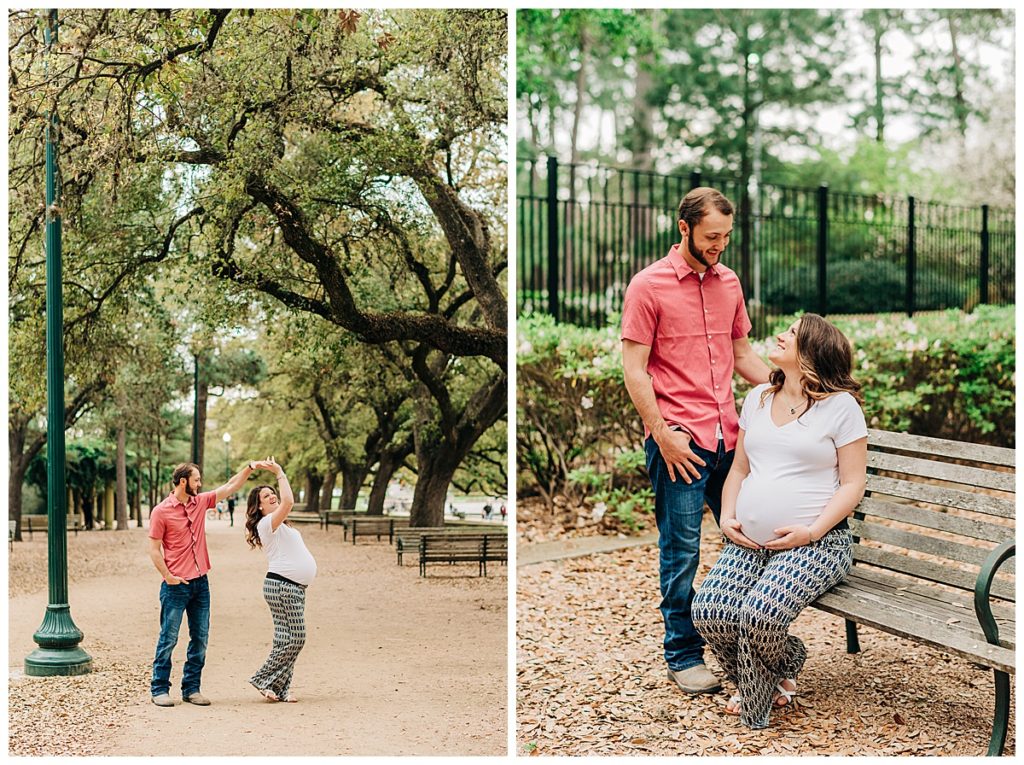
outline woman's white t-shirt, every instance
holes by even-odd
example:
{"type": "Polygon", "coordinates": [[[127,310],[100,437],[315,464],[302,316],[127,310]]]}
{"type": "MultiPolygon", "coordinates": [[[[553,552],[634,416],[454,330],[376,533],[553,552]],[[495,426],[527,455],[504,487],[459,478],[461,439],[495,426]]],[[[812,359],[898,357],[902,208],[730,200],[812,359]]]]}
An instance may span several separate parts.
{"type": "Polygon", "coordinates": [[[306,547],[298,530],[282,522],[275,531],[272,531],[272,518],[269,514],[261,518],[257,525],[257,532],[268,562],[268,571],[277,574],[302,585],[309,585],[315,577],[317,569],[315,560],[306,547]]]}
{"type": "Polygon", "coordinates": [[[736,504],[736,517],[745,536],[760,544],[777,538],[774,529],[790,525],[809,525],[815,521],[840,486],[837,449],[867,435],[866,423],[862,410],[854,397],[847,392],[837,393],[819,401],[797,419],[779,427],[771,419],[772,393],[760,404],[761,394],[769,385],[764,383],[754,388],[745,399],[739,419],[739,427],[744,430],[744,448],[749,462],[750,472],[741,485],[736,504]]]}

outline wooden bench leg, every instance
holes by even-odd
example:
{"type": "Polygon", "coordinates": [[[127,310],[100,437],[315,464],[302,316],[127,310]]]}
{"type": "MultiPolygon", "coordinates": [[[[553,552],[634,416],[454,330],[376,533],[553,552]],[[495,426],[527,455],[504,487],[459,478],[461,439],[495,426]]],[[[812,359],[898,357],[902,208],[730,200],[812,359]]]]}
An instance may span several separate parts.
{"type": "Polygon", "coordinates": [[[850,620],[846,620],[845,625],[846,630],[847,652],[850,653],[859,653],[861,649],[860,648],[856,622],[850,620]]]}
{"type": "Polygon", "coordinates": [[[993,730],[987,756],[1002,756],[1007,734],[1009,716],[1010,694],[1009,674],[994,669],[996,695],[995,702],[995,710],[993,724],[993,730]]]}

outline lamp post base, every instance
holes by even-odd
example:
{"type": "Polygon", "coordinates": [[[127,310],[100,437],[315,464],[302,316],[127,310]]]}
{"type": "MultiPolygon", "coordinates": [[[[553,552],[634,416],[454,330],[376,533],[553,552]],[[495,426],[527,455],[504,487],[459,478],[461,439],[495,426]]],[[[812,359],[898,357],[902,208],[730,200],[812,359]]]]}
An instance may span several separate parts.
{"type": "Polygon", "coordinates": [[[49,604],[42,624],[32,638],[40,646],[25,658],[25,675],[40,677],[45,676],[78,675],[89,673],[92,667],[92,657],[79,646],[84,636],[71,619],[69,604],[49,604]]]}
{"type": "Polygon", "coordinates": [[[79,647],[65,649],[43,648],[36,649],[26,657],[24,664],[26,675],[35,677],[66,676],[88,674],[92,668],[92,657],[79,647]]]}

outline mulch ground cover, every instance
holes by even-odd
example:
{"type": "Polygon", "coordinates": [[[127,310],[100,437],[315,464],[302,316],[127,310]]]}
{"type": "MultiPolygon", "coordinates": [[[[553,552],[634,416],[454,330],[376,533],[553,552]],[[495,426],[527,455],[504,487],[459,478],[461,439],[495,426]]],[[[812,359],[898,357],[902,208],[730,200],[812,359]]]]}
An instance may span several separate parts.
{"type": "MultiPolygon", "coordinates": [[[[794,706],[773,713],[769,729],[752,731],[723,711],[731,686],[714,695],[688,696],[667,683],[661,646],[663,629],[659,605],[657,549],[653,546],[520,568],[517,573],[517,754],[536,755],[982,755],[987,751],[994,703],[992,671],[930,648],[861,626],[861,654],[846,654],[843,620],[815,609],[805,609],[791,630],[807,644],[809,654],[794,706]]],[[[705,521],[698,585],[719,553],[720,538],[709,516],[705,521]]],[[[571,529],[572,523],[546,528],[538,512],[530,519],[536,540],[593,533],[593,529],[571,529]]],[[[1005,754],[1014,754],[1014,713],[1011,707],[1011,727],[1005,754]]],[[[723,675],[708,650],[708,667],[723,675]]]]}

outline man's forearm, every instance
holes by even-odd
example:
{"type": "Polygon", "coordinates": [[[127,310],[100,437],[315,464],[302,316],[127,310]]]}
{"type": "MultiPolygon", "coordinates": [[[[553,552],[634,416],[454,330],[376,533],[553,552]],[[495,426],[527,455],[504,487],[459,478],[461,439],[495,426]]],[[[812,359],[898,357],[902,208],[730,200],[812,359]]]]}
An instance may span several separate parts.
{"type": "Polygon", "coordinates": [[[171,575],[161,554],[159,551],[155,552],[151,551],[150,554],[151,559],[155,567],[165,580],[171,575]]]}
{"type": "Polygon", "coordinates": [[[748,351],[741,355],[736,356],[734,366],[736,372],[748,382],[755,385],[769,382],[770,368],[753,350],[748,344],[748,351]]]}
{"type": "Polygon", "coordinates": [[[636,374],[625,373],[625,379],[626,387],[632,401],[643,421],[654,437],[657,443],[668,428],[659,408],[650,377],[645,372],[636,374]]]}
{"type": "Polygon", "coordinates": [[[223,485],[222,490],[218,491],[218,499],[222,498],[221,493],[225,496],[236,493],[245,483],[252,472],[247,464],[237,473],[233,476],[223,485]]]}

